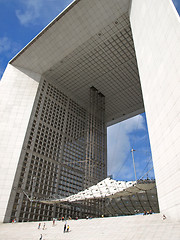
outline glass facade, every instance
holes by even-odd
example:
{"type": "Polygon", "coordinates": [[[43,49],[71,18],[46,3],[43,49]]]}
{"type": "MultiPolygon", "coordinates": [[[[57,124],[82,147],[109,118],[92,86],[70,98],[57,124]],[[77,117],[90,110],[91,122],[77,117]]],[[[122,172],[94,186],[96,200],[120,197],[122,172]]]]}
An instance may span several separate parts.
{"type": "Polygon", "coordinates": [[[77,203],[75,204],[51,205],[30,201],[27,196],[34,200],[58,197],[62,198],[76,193],[98,182],[106,177],[107,166],[106,163],[106,131],[104,115],[105,111],[105,97],[93,87],[90,87],[89,106],[86,110],[72,100],[50,83],[43,78],[40,83],[23,146],[16,175],[10,200],[10,202],[13,202],[9,218],[9,221],[15,218],[19,221],[33,221],[50,220],[55,217],[57,218],[66,217],[85,217],[88,215],[99,216],[103,208],[103,201],[88,201],[82,204],[77,203]]]}

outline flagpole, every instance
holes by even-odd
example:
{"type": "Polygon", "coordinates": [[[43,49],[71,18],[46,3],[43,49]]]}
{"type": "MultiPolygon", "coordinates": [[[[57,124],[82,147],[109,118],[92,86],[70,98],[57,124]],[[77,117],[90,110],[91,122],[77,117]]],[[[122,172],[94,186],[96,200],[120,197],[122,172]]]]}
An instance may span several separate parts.
{"type": "Polygon", "coordinates": [[[135,181],[137,182],[136,170],[135,165],[134,156],[133,152],[136,151],[132,148],[131,150],[132,154],[133,164],[135,176],[135,181]]]}

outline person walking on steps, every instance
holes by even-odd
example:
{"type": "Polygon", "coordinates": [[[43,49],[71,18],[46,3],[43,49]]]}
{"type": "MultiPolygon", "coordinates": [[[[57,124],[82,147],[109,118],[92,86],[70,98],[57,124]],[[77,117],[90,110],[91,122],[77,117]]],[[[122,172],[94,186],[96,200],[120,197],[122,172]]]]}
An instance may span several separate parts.
{"type": "Polygon", "coordinates": [[[38,224],[38,229],[40,229],[41,225],[41,223],[38,224]]]}
{"type": "Polygon", "coordinates": [[[66,230],[66,224],[64,224],[64,234],[66,230]]]}
{"type": "Polygon", "coordinates": [[[55,226],[55,218],[53,218],[53,226],[55,226]]]}
{"type": "Polygon", "coordinates": [[[43,229],[44,231],[46,227],[46,224],[44,222],[43,229]]]}

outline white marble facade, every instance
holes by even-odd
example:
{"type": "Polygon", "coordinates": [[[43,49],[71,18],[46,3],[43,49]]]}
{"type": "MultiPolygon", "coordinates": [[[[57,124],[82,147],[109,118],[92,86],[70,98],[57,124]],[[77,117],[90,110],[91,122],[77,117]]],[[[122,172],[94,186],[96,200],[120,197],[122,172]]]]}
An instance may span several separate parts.
{"type": "Polygon", "coordinates": [[[131,24],[138,64],[147,120],[155,173],[160,210],[164,214],[173,219],[180,221],[180,19],[171,0],[133,0],[131,8],[130,17],[131,24]]]}
{"type": "Polygon", "coordinates": [[[9,64],[6,70],[0,83],[0,124],[0,204],[0,221],[2,222],[4,218],[15,175],[23,143],[31,113],[32,109],[38,86],[38,82],[40,79],[40,75],[31,72],[27,70],[22,69],[18,69],[9,64]]]}

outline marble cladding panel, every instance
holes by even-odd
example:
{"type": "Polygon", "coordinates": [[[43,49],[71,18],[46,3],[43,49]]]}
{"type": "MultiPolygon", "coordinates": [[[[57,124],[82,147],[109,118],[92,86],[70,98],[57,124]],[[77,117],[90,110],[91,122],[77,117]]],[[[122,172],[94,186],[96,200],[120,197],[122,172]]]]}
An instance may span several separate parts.
{"type": "Polygon", "coordinates": [[[161,212],[176,220],[180,220],[180,195],[179,191],[180,185],[180,165],[179,163],[180,155],[180,73],[179,69],[180,63],[180,19],[171,0],[155,0],[149,1],[133,0],[131,8],[130,17],[131,24],[134,40],[138,64],[143,95],[152,151],[159,201],[161,212]]]}
{"type": "Polygon", "coordinates": [[[8,65],[6,70],[0,83],[0,99],[1,97],[0,106],[0,171],[0,221],[3,221],[11,190],[20,154],[26,131],[32,108],[37,90],[38,86],[38,82],[40,79],[40,75],[31,72],[26,70],[14,67],[12,65],[8,65]]]}

